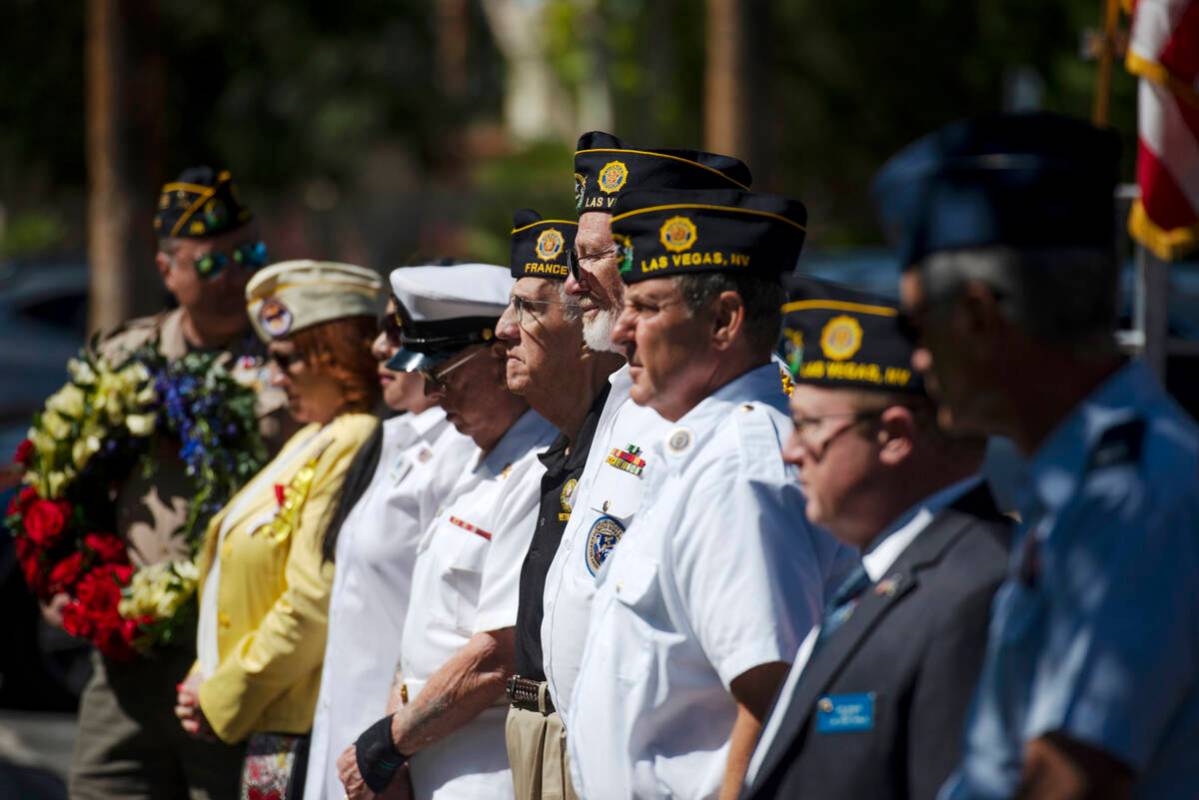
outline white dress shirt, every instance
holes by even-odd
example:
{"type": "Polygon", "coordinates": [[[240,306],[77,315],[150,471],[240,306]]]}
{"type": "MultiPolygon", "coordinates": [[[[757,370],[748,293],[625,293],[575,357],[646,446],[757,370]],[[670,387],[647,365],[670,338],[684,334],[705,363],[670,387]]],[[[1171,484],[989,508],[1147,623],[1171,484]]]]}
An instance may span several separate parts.
{"type": "MultiPolygon", "coordinates": [[[[533,533],[540,500],[540,481],[544,468],[537,457],[554,439],[558,431],[535,412],[527,411],[489,452],[470,463],[419,542],[412,582],[412,596],[419,601],[409,604],[401,649],[402,673],[409,700],[415,700],[427,681],[476,634],[515,626],[520,569],[533,533]]],[[[461,729],[415,754],[409,762],[416,799],[493,800],[514,796],[504,734],[506,706],[489,708],[461,729]]]]}
{"type": "Polygon", "coordinates": [[[610,375],[611,389],[600,418],[587,460],[573,496],[573,509],[545,581],[543,622],[541,631],[545,670],[551,697],[568,729],[571,697],[586,642],[596,573],[614,545],[613,534],[629,528],[642,501],[642,489],[655,465],[648,446],[673,426],[650,408],[639,406],[630,400],[631,381],[627,365],[610,375]],[[627,464],[619,454],[630,454],[647,462],[641,467],[622,467],[609,463],[609,459],[627,464]]]}
{"type": "Polygon", "coordinates": [[[807,525],[802,493],[781,458],[782,443],[791,428],[777,367],[772,363],[740,376],[697,405],[651,445],[657,460],[636,519],[598,577],[586,647],[572,700],[569,745],[576,790],[590,800],[637,797],[705,798],[716,795],[722,782],[737,705],[729,690],[732,681],[758,665],[790,661],[804,635],[819,618],[828,584],[844,572],[844,559],[857,557],[826,534],[807,525]]]}
{"type": "Polygon", "coordinates": [[[418,542],[478,447],[449,424],[442,409],[434,407],[421,413],[398,416],[383,422],[380,458],[371,482],[345,519],[337,539],[334,576],[329,609],[329,627],[320,688],[312,732],[304,796],[310,800],[341,800],[345,792],[335,767],[338,756],[363,730],[385,713],[389,689],[397,668],[418,542]]]}

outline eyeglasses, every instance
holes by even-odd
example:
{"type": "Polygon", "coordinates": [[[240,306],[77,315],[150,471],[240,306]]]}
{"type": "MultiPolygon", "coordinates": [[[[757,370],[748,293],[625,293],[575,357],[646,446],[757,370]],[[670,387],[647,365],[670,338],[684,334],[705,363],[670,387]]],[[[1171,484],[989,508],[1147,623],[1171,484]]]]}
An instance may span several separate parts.
{"type": "Polygon", "coordinates": [[[481,347],[463,358],[446,366],[438,367],[426,370],[420,370],[420,374],[435,388],[443,391],[446,387],[444,380],[447,375],[475,358],[482,353],[487,352],[489,348],[485,347],[481,347]]]}
{"type": "Polygon", "coordinates": [[[568,250],[567,255],[567,265],[571,275],[576,281],[580,281],[580,273],[583,263],[594,264],[605,259],[617,256],[621,253],[619,246],[614,246],[610,248],[597,253],[578,256],[573,249],[568,250]]]}
{"type": "Polygon", "coordinates": [[[793,422],[794,426],[794,434],[802,446],[817,460],[821,459],[835,440],[861,422],[880,417],[886,408],[869,411],[847,412],[795,418],[793,422]],[[849,423],[837,430],[817,446],[812,436],[822,427],[824,421],[830,419],[850,419],[849,423]]]}
{"type": "Polygon", "coordinates": [[[203,279],[207,280],[214,279],[231,263],[235,263],[243,269],[255,270],[265,265],[267,258],[267,250],[263,241],[240,243],[229,256],[222,252],[214,250],[196,258],[194,263],[197,274],[203,279]]]}
{"type": "Polygon", "coordinates": [[[552,305],[561,306],[566,310],[579,308],[579,303],[571,301],[531,300],[514,294],[510,300],[509,305],[513,310],[516,323],[520,326],[524,321],[524,317],[527,312],[531,318],[536,319],[539,312],[543,313],[546,308],[552,305]]]}

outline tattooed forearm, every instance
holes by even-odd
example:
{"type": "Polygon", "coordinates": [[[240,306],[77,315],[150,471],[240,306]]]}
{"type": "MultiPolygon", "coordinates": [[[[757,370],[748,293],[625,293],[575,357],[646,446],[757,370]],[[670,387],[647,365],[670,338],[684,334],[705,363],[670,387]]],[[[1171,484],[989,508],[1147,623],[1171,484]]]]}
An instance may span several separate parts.
{"type": "Polygon", "coordinates": [[[464,647],[432,675],[416,697],[409,696],[407,704],[398,706],[392,725],[392,738],[399,752],[411,755],[463,727],[502,696],[504,684],[511,669],[514,647],[513,629],[509,628],[475,635],[464,647]]]}

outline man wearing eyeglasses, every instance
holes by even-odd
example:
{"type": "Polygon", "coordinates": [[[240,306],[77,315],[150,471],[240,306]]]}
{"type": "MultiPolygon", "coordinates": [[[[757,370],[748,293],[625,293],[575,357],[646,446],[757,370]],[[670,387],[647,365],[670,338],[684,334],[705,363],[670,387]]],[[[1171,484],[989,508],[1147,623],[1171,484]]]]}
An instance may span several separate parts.
{"type": "MultiPolygon", "coordinates": [[[[597,573],[636,515],[648,475],[657,467],[647,445],[669,426],[654,410],[629,401],[632,379],[626,365],[609,376],[611,388],[600,415],[591,449],[573,496],[571,515],[546,577],[542,631],[544,665],[550,696],[569,734],[571,697],[587,640],[590,609],[597,573]]],[[[635,188],[674,188],[678,189],[747,188],[752,179],[748,168],[735,158],[697,151],[634,148],[608,133],[592,132],[581,135],[574,161],[574,184],[579,223],[564,291],[580,305],[584,341],[592,352],[624,352],[612,342],[611,332],[620,313],[625,289],[620,277],[618,244],[611,233],[612,208],[622,194],[635,188]]]]}
{"type": "Polygon", "coordinates": [[[845,579],[825,609],[822,624],[808,633],[766,724],[747,775],[747,797],[802,797],[933,798],[961,752],[963,723],[982,662],[991,600],[1003,577],[1010,528],[978,473],[986,443],[978,437],[955,439],[936,428],[936,410],[910,364],[911,344],[901,335],[896,305],[881,298],[813,278],[793,276],[782,343],[795,384],[790,403],[793,425],[784,460],[798,468],[808,519],[862,553],[861,566],[845,579]]]}
{"type": "MultiPolygon", "coordinates": [[[[179,303],[177,309],[129,322],[99,345],[103,355],[118,361],[149,344],[170,360],[198,351],[225,352],[231,373],[257,390],[260,428],[272,454],[293,431],[283,392],[268,385],[264,349],[251,329],[244,308],[244,288],[252,273],[266,262],[266,246],[259,240],[250,210],[242,204],[229,171],[204,166],[188,168],[162,189],[153,226],[159,242],[156,264],[165,287],[179,303]]],[[[70,775],[71,797],[91,800],[116,797],[187,796],[194,798],[224,798],[237,793],[243,749],[183,734],[173,713],[176,681],[195,660],[190,643],[161,651],[156,656],[119,664],[94,655],[95,670],[81,697],[78,735],[70,775]]],[[[116,501],[118,530],[127,538],[131,558],[137,566],[191,557],[189,544],[177,536],[187,516],[190,490],[182,462],[175,453],[159,452],[153,473],[134,470],[119,489],[116,501]]],[[[46,609],[48,619],[58,624],[57,602],[46,609]]],[[[191,643],[196,637],[183,634],[177,641],[191,643]]]]}
{"type": "Polygon", "coordinates": [[[540,458],[546,472],[542,475],[539,513],[530,546],[522,564],[515,636],[515,674],[508,679],[507,692],[510,705],[506,727],[506,739],[517,800],[576,798],[570,783],[565,751],[565,733],[545,681],[541,640],[545,576],[574,507],[574,496],[609,389],[608,376],[624,362],[616,353],[593,350],[584,343],[577,302],[564,291],[569,253],[574,247],[576,222],[543,219],[530,209],[516,213],[512,232],[510,271],[516,279],[509,306],[497,326],[497,336],[507,347],[507,386],[557,427],[560,435],[540,458]]]}
{"type": "Polygon", "coordinates": [[[402,320],[401,347],[388,367],[425,375],[426,393],[441,406],[451,424],[479,448],[419,542],[400,652],[401,667],[391,713],[371,726],[338,758],[338,770],[348,797],[358,800],[389,789],[402,791],[409,780],[414,797],[512,797],[513,787],[504,738],[506,712],[505,681],[512,672],[520,568],[535,527],[543,468],[537,457],[554,438],[554,427],[505,386],[507,352],[495,339],[496,322],[507,305],[514,280],[502,266],[463,264],[443,267],[407,267],[392,272],[391,282],[402,320]]]}
{"type": "Polygon", "coordinates": [[[772,359],[781,320],[782,274],[793,270],[806,234],[806,211],[800,202],[734,190],[693,191],[633,190],[619,197],[611,227],[623,245],[619,273],[625,285],[624,307],[612,336],[629,360],[630,400],[659,414],[668,424],[643,448],[651,465],[634,521],[597,576],[585,648],[567,722],[572,774],[581,797],[735,797],[769,704],[805,634],[818,619],[827,591],[855,556],[804,519],[804,498],[782,461],[782,444],[789,427],[779,367],[772,359]]]}

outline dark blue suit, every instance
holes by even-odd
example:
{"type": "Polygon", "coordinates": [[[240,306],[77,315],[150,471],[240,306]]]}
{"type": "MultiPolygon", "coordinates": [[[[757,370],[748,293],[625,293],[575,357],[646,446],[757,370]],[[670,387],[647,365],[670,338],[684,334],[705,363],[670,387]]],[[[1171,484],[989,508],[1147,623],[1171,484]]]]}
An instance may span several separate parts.
{"type": "Polygon", "coordinates": [[[999,513],[984,483],[939,512],[898,558],[884,578],[864,593],[849,619],[820,644],[806,666],[786,708],[776,705],[771,715],[784,715],[753,783],[742,795],[748,798],[867,798],[874,800],[933,797],[957,763],[962,747],[964,722],[985,652],[991,599],[1006,573],[1011,522],[999,513]],[[822,699],[873,692],[873,711],[868,725],[835,732],[820,732],[817,720],[822,699]]]}

